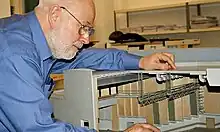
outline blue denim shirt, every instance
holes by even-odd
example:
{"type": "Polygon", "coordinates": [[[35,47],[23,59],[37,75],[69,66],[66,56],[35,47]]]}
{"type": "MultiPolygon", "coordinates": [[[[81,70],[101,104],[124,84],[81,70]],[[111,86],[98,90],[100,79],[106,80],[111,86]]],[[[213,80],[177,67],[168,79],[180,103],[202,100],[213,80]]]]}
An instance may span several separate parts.
{"type": "Polygon", "coordinates": [[[31,12],[25,15],[16,15],[8,18],[0,19],[0,132],[83,132],[92,131],[85,128],[77,127],[65,122],[58,121],[50,117],[53,111],[51,104],[48,99],[48,96],[52,89],[53,82],[49,76],[52,73],[62,73],[63,70],[77,68],[87,68],[99,70],[114,70],[137,69],[140,57],[128,53],[124,51],[113,49],[94,49],[92,48],[81,51],[73,60],[69,61],[61,60],[57,60],[53,58],[42,30],[35,14],[35,12],[31,12]]]}

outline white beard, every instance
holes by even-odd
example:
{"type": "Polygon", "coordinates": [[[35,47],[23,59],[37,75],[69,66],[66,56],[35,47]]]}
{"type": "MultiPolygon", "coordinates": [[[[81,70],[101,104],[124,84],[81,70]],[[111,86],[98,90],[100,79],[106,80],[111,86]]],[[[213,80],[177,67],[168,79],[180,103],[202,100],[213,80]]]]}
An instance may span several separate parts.
{"type": "Polygon", "coordinates": [[[55,31],[50,31],[52,32],[49,32],[46,36],[48,44],[49,47],[51,51],[54,58],[59,59],[64,59],[69,60],[75,57],[77,52],[78,52],[78,49],[79,48],[80,48],[84,45],[82,43],[77,41],[73,43],[72,42],[70,43],[65,42],[56,35],[55,31]],[[78,48],[77,48],[75,47],[79,47],[78,48]],[[74,45],[76,46],[73,46],[74,45]]]}

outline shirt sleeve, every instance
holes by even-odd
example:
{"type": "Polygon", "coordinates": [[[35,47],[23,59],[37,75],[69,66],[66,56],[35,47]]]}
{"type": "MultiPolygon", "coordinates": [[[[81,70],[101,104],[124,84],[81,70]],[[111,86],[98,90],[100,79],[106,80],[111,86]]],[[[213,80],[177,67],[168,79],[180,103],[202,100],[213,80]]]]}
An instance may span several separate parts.
{"type": "Polygon", "coordinates": [[[0,64],[0,69],[1,69],[0,73],[1,77],[0,86],[0,130],[4,131],[17,132],[77,132],[89,132],[94,130],[89,130],[85,128],[78,127],[74,127],[73,125],[55,120],[51,116],[52,112],[52,108],[51,104],[48,99],[44,94],[45,93],[44,89],[42,76],[40,71],[40,67],[34,61],[29,58],[24,57],[15,55],[7,58],[1,59],[0,64]]]}
{"type": "Polygon", "coordinates": [[[53,73],[61,73],[64,71],[62,70],[77,68],[87,68],[97,70],[132,70],[139,69],[139,61],[141,57],[133,54],[131,54],[126,51],[115,49],[105,49],[92,48],[84,50],[83,51],[79,53],[79,54],[75,59],[75,60],[70,62],[66,61],[65,62],[65,63],[61,61],[56,63],[53,68],[53,73]]]}

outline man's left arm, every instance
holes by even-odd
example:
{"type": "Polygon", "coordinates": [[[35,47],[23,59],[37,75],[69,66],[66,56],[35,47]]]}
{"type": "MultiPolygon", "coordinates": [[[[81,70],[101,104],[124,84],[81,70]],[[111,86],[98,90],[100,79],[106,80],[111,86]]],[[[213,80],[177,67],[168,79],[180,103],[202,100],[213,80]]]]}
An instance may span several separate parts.
{"type": "Polygon", "coordinates": [[[55,73],[61,73],[65,70],[70,69],[81,68],[85,68],[99,70],[125,70],[139,69],[139,62],[141,58],[140,56],[135,55],[131,54],[126,51],[115,49],[103,49],[89,48],[91,49],[82,50],[84,51],[80,52],[78,56],[72,61],[61,61],[56,63],[53,68],[52,72],[55,73]]]}

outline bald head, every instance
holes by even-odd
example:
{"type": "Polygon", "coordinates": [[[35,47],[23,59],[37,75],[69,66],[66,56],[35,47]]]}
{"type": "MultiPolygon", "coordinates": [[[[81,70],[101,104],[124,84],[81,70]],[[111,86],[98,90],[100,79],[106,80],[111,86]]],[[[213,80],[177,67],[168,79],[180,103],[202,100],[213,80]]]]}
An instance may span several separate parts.
{"type": "Polygon", "coordinates": [[[90,27],[94,25],[93,24],[95,17],[95,9],[94,5],[93,0],[40,0],[38,5],[35,9],[36,15],[42,28],[48,42],[48,44],[54,55],[57,58],[71,59],[82,45],[83,44],[85,44],[89,43],[89,32],[86,32],[85,31],[90,27]],[[82,31],[82,27],[88,27],[82,31]],[[82,34],[81,33],[83,32],[84,32],[86,33],[82,34]]]}
{"type": "Polygon", "coordinates": [[[52,4],[73,4],[84,3],[88,3],[93,4],[93,0],[39,0],[39,6],[44,6],[52,4]]]}
{"type": "MultiPolygon", "coordinates": [[[[39,0],[39,4],[35,9],[36,14],[39,19],[40,23],[44,29],[46,27],[45,24],[45,20],[48,20],[49,17],[53,15],[56,16],[54,15],[60,16],[61,8],[59,7],[64,7],[79,20],[82,24],[85,24],[90,23],[93,27],[93,23],[95,18],[95,8],[93,0],[39,0]]],[[[71,17],[70,14],[68,19],[74,19],[69,17],[71,17]]],[[[50,21],[49,24],[51,24],[50,21]]]]}
{"type": "Polygon", "coordinates": [[[83,17],[81,16],[85,15],[89,16],[93,18],[93,22],[94,21],[95,15],[95,8],[93,0],[39,0],[39,4],[37,8],[37,9],[40,8],[44,10],[46,10],[53,6],[53,5],[57,5],[66,7],[68,9],[72,12],[72,14],[76,15],[78,17],[83,17]]]}

